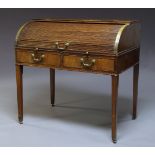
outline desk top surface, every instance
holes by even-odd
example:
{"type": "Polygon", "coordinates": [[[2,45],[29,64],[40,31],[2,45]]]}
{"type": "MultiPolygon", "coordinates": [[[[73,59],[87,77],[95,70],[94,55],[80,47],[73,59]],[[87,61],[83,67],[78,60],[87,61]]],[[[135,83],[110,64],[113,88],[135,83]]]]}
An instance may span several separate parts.
{"type": "Polygon", "coordinates": [[[107,19],[56,19],[48,18],[46,19],[33,19],[33,21],[44,22],[58,22],[62,23],[60,22],[65,23],[92,23],[96,24],[94,23],[103,24],[101,23],[106,24],[119,24],[121,25],[134,23],[139,21],[135,20],[123,20],[109,19],[111,20],[107,19]]]}

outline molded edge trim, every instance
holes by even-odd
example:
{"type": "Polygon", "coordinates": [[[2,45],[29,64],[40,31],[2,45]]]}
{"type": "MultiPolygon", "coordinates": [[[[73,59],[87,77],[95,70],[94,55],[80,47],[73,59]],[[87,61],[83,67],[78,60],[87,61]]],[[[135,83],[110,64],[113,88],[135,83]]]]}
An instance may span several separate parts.
{"type": "Polygon", "coordinates": [[[119,30],[116,37],[114,45],[114,53],[117,54],[118,54],[118,47],[120,40],[122,34],[125,28],[130,25],[130,23],[126,23],[128,24],[123,25],[119,30]]]}
{"type": "Polygon", "coordinates": [[[19,36],[24,27],[28,24],[32,22],[33,21],[28,21],[30,22],[25,22],[19,29],[17,32],[15,39],[15,43],[17,43],[19,36]]]}

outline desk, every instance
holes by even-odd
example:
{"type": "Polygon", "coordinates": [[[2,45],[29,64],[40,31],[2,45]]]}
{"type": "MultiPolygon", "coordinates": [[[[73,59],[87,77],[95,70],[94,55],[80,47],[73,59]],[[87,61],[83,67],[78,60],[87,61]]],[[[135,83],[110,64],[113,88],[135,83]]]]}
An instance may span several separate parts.
{"type": "Polygon", "coordinates": [[[133,67],[133,105],[132,118],[135,119],[136,118],[137,104],[138,84],[139,64],[140,42],[140,26],[139,22],[135,21],[113,20],[74,20],[52,19],[39,19],[37,20],[33,20],[23,25],[18,32],[16,38],[15,52],[16,54],[16,70],[17,88],[18,110],[18,114],[19,122],[23,124],[23,84],[22,80],[23,70],[23,66],[44,67],[49,68],[50,72],[51,101],[52,106],[54,106],[55,90],[55,69],[60,69],[104,74],[111,76],[112,84],[112,94],[111,98],[112,102],[112,140],[115,144],[117,140],[116,132],[117,126],[117,102],[118,94],[119,74],[131,67],[133,67]]]}

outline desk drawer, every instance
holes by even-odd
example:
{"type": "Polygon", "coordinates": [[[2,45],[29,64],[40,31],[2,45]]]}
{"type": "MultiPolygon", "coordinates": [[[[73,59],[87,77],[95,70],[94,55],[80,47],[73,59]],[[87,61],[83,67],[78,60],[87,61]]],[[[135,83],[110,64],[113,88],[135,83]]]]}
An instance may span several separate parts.
{"type": "Polygon", "coordinates": [[[80,69],[84,70],[101,71],[109,71],[113,72],[114,70],[114,60],[112,59],[99,57],[93,56],[87,57],[72,55],[64,55],[63,60],[63,65],[65,68],[80,69]]]}
{"type": "Polygon", "coordinates": [[[21,49],[23,50],[16,50],[16,62],[18,63],[29,64],[34,65],[38,65],[40,66],[41,65],[49,67],[47,66],[51,67],[49,66],[59,67],[60,63],[60,58],[59,54],[52,52],[47,52],[39,51],[35,52],[26,50],[21,49]]]}

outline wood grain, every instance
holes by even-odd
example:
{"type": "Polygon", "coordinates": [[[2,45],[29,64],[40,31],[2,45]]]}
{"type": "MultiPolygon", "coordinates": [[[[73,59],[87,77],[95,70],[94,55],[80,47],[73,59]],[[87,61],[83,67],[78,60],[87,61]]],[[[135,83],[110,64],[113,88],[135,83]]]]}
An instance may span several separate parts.
{"type": "MultiPolygon", "coordinates": [[[[95,59],[95,64],[90,68],[92,72],[93,71],[114,71],[114,60],[110,59],[96,57],[92,56],[93,57],[89,57],[89,59],[95,59]]],[[[83,57],[82,56],[70,55],[65,56],[64,54],[63,65],[64,67],[73,68],[82,69],[86,69],[81,65],[81,61],[79,60],[83,57]]]]}
{"type": "Polygon", "coordinates": [[[119,56],[116,58],[116,61],[115,68],[116,66],[115,70],[117,74],[122,72],[131,67],[137,63],[139,62],[139,57],[140,49],[134,49],[134,50],[128,53],[123,54],[119,56]]]}
{"type": "Polygon", "coordinates": [[[119,79],[119,75],[112,75],[112,139],[115,144],[117,141],[117,105],[118,91],[119,79]]]}
{"type": "Polygon", "coordinates": [[[117,55],[126,49],[137,48],[139,47],[139,25],[137,22],[129,21],[122,21],[118,22],[118,20],[111,21],[105,22],[107,21],[94,21],[92,22],[88,20],[84,22],[85,21],[80,21],[72,22],[68,20],[61,22],[59,19],[56,23],[56,21],[48,20],[41,21],[37,20],[36,21],[34,20],[27,24],[26,25],[19,34],[16,45],[18,47],[25,47],[23,46],[30,47],[37,47],[47,49],[55,49],[55,42],[59,42],[60,46],[62,46],[63,47],[66,42],[70,43],[69,47],[68,48],[69,51],[78,51],[85,52],[87,51],[100,54],[108,53],[112,55],[117,55]],[[115,51],[115,42],[119,31],[123,25],[127,24],[128,23],[129,24],[120,37],[120,42],[119,46],[118,51],[115,51]]]}
{"type": "MultiPolygon", "coordinates": [[[[39,63],[38,62],[39,66],[40,64],[44,65],[48,65],[52,67],[52,66],[57,67],[59,67],[60,63],[60,55],[58,53],[54,53],[53,51],[53,53],[49,52],[37,52],[43,54],[46,56],[42,59],[44,60],[39,63]]],[[[35,52],[32,51],[22,50],[17,50],[16,53],[16,62],[19,63],[25,63],[36,64],[38,64],[33,61],[31,54],[35,52]]]]}
{"type": "Polygon", "coordinates": [[[137,115],[137,105],[138,91],[138,84],[139,70],[139,64],[136,64],[133,69],[133,108],[132,115],[132,119],[136,119],[137,115]]]}
{"type": "Polygon", "coordinates": [[[21,65],[16,65],[16,76],[17,90],[17,94],[18,108],[18,117],[19,123],[21,123],[22,125],[23,121],[23,66],[21,65]]]}

